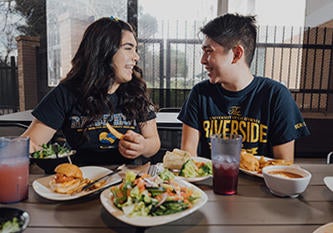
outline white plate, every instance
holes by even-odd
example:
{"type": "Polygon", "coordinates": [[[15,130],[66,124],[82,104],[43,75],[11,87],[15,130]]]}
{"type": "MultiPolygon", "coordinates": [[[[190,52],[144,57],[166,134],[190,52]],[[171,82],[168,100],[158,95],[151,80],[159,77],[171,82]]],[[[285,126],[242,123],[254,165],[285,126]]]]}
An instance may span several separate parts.
{"type": "Polygon", "coordinates": [[[174,214],[159,216],[134,217],[130,217],[126,216],[123,212],[114,205],[111,199],[112,195],[110,188],[105,190],[101,193],[100,198],[102,204],[106,209],[109,213],[119,220],[128,224],[135,226],[147,227],[151,226],[155,226],[165,224],[177,220],[190,214],[194,212],[203,206],[207,202],[208,198],[206,194],[202,190],[195,186],[183,180],[176,178],[175,180],[182,186],[184,186],[193,190],[196,192],[200,193],[201,197],[200,199],[196,201],[194,205],[190,208],[180,212],[174,214]]]}
{"type": "Polygon", "coordinates": [[[328,176],[323,178],[324,182],[329,189],[333,192],[333,176],[328,176]]]}
{"type": "MultiPolygon", "coordinates": [[[[37,179],[32,183],[33,189],[34,189],[36,193],[45,198],[51,200],[62,201],[75,199],[88,195],[101,189],[105,188],[121,181],[121,177],[117,174],[115,174],[107,179],[107,181],[105,185],[97,189],[89,190],[91,191],[80,192],[72,195],[70,194],[63,194],[57,193],[52,191],[49,186],[49,181],[55,176],[53,175],[37,179]]],[[[83,177],[86,178],[93,180],[103,176],[111,172],[111,170],[103,167],[91,166],[88,166],[84,167],[80,167],[81,170],[83,174],[83,177]]]]}
{"type": "MultiPolygon", "coordinates": [[[[241,168],[239,168],[239,170],[247,174],[256,176],[262,178],[263,178],[263,174],[256,171],[251,171],[241,168]]],[[[272,158],[265,157],[263,158],[267,161],[268,160],[272,160],[272,158]]],[[[254,156],[258,159],[260,159],[261,156],[254,156]]]]}
{"type": "Polygon", "coordinates": [[[333,231],[333,222],[329,223],[328,223],[316,229],[313,233],[332,233],[333,231]]]}
{"type": "MultiPolygon", "coordinates": [[[[208,179],[209,178],[213,176],[211,175],[206,175],[208,176],[203,176],[187,178],[188,177],[179,176],[175,176],[178,177],[179,177],[179,178],[189,182],[197,182],[208,179]]],[[[211,160],[203,157],[193,157],[193,160],[197,162],[205,162],[203,163],[211,162],[211,160]]],[[[158,164],[162,167],[163,167],[163,163],[158,164]]]]}
{"type": "MultiPolygon", "coordinates": [[[[189,182],[197,182],[208,179],[209,178],[213,176],[211,175],[206,175],[208,176],[193,177],[189,178],[180,176],[176,176],[178,177],[189,182]]],[[[211,162],[211,160],[203,157],[194,157],[193,160],[197,162],[205,162],[203,163],[211,162]]]]}

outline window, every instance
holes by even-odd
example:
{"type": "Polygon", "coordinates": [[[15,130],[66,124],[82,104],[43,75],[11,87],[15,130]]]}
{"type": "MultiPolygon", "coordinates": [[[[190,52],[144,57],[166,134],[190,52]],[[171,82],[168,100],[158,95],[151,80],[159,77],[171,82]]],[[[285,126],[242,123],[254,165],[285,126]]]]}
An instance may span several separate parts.
{"type": "Polygon", "coordinates": [[[48,86],[56,86],[61,78],[64,78],[71,67],[71,61],[78,47],[82,37],[82,35],[88,25],[100,17],[108,17],[113,15],[124,20],[127,20],[127,0],[100,0],[96,1],[76,0],[67,1],[47,0],[47,30],[48,52],[48,86]]]}
{"type": "Polygon", "coordinates": [[[167,0],[139,0],[138,28],[138,32],[141,43],[140,50],[141,59],[139,65],[143,68],[148,87],[164,89],[189,89],[197,82],[206,77],[200,62],[201,48],[201,43],[198,38],[198,33],[201,27],[209,20],[217,16],[217,0],[167,0]]]}
{"type": "MultiPolygon", "coordinates": [[[[141,56],[140,66],[144,68],[147,82],[149,87],[171,87],[170,81],[167,83],[163,82],[166,72],[173,77],[167,80],[177,79],[171,84],[175,87],[184,87],[186,82],[189,86],[193,85],[192,79],[199,80],[202,73],[201,65],[196,63],[194,57],[198,57],[199,48],[198,41],[187,45],[183,40],[188,39],[196,40],[198,29],[208,19],[215,17],[216,11],[216,0],[185,0],[181,1],[171,0],[167,1],[163,0],[138,0],[138,34],[140,42],[139,52],[141,56]],[[190,6],[192,10],[183,10],[190,6]],[[169,61],[176,61],[170,65],[169,61]]],[[[127,21],[128,4],[127,0],[107,0],[91,1],[79,0],[67,1],[47,0],[47,8],[48,72],[48,82],[49,86],[56,86],[61,78],[64,78],[71,67],[71,60],[77,49],[84,31],[89,24],[100,17],[113,15],[127,21]]]]}

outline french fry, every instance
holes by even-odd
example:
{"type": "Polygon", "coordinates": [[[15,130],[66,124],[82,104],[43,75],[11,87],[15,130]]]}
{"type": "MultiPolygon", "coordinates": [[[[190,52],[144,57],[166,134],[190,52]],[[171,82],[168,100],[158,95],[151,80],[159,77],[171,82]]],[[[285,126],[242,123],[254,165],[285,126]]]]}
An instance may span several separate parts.
{"type": "Polygon", "coordinates": [[[125,136],[124,135],[111,126],[109,123],[106,123],[106,125],[108,129],[116,138],[121,139],[125,136]]]}
{"type": "Polygon", "coordinates": [[[74,189],[67,192],[67,194],[69,194],[73,195],[77,193],[81,192],[82,188],[87,184],[90,182],[91,182],[88,178],[84,178],[86,179],[81,180],[80,185],[74,189]]]}
{"type": "MultiPolygon", "coordinates": [[[[81,192],[83,187],[88,184],[94,181],[87,178],[86,178],[84,179],[83,179],[78,187],[74,189],[69,191],[69,192],[66,193],[69,194],[73,195],[81,192]]],[[[106,180],[102,180],[102,181],[96,183],[91,187],[88,189],[87,189],[88,191],[91,190],[97,189],[102,187],[106,184],[106,180]]]]}
{"type": "Polygon", "coordinates": [[[262,169],[266,166],[273,165],[291,165],[292,163],[291,161],[287,161],[282,159],[270,159],[266,160],[264,156],[260,156],[259,160],[258,158],[257,158],[253,155],[249,153],[244,150],[242,150],[241,158],[240,167],[247,170],[252,171],[258,172],[260,174],[262,173],[262,169]],[[259,165],[255,166],[251,166],[254,168],[252,169],[246,165],[251,164],[256,163],[259,165]]]}
{"type": "Polygon", "coordinates": [[[107,181],[108,180],[104,180],[100,181],[94,184],[90,189],[92,190],[93,189],[97,189],[105,185],[107,181]]]}

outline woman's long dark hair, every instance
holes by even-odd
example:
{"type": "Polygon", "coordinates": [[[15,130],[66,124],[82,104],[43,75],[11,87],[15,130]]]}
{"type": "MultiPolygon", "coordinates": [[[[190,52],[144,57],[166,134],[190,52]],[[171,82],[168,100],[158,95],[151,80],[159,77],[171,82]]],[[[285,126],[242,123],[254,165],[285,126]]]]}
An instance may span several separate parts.
{"type": "MultiPolygon", "coordinates": [[[[120,47],[122,36],[122,31],[126,30],[135,34],[133,28],[126,22],[110,17],[112,18],[101,18],[90,25],[86,30],[80,45],[72,61],[72,67],[65,79],[61,82],[78,97],[78,103],[81,108],[82,113],[87,117],[86,125],[98,118],[107,111],[113,114],[114,107],[107,96],[109,88],[115,81],[115,74],[111,64],[113,57],[120,47]]],[[[132,120],[136,119],[140,122],[145,122],[148,118],[148,109],[152,106],[147,91],[146,85],[142,77],[142,72],[140,68],[135,66],[131,82],[121,84],[117,91],[119,93],[120,103],[124,114],[128,120],[132,120]]]]}

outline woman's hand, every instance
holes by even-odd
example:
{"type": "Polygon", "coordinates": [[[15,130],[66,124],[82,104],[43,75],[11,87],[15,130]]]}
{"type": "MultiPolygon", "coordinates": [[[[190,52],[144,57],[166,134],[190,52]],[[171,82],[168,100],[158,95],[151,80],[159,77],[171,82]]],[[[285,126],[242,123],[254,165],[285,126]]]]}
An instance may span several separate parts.
{"type": "Polygon", "coordinates": [[[136,158],[142,155],[147,158],[148,158],[156,154],[160,148],[160,140],[157,128],[156,119],[153,119],[146,122],[140,126],[141,134],[139,134],[131,130],[127,131],[124,136],[119,142],[118,147],[119,151],[123,156],[127,158],[132,159],[136,158]]]}
{"type": "Polygon", "coordinates": [[[135,132],[131,130],[128,130],[124,135],[123,139],[120,140],[118,145],[119,151],[123,156],[129,159],[133,159],[136,158],[141,155],[144,154],[145,148],[145,139],[142,135],[135,132]]]}

